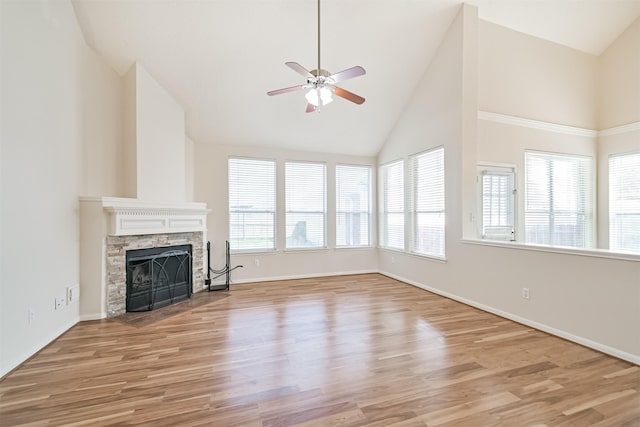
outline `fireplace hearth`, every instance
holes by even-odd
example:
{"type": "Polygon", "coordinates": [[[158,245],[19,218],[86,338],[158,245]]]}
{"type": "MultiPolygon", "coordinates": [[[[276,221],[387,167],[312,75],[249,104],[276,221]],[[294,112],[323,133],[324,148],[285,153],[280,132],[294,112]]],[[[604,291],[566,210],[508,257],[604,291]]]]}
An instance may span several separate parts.
{"type": "Polygon", "coordinates": [[[130,312],[141,311],[149,311],[182,301],[190,298],[192,287],[192,245],[177,245],[166,247],[158,247],[126,251],[126,311],[130,312]]]}

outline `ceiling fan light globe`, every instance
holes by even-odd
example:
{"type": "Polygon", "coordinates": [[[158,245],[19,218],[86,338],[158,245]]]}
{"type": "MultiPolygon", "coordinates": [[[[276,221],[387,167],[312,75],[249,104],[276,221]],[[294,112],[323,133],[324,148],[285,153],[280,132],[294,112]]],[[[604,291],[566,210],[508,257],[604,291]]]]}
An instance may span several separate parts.
{"type": "Polygon", "coordinates": [[[321,99],[319,94],[319,90],[315,88],[310,88],[305,95],[305,97],[309,104],[311,104],[317,107],[319,104],[321,99]]]}
{"type": "Polygon", "coordinates": [[[327,105],[333,101],[332,95],[333,97],[333,93],[331,89],[327,87],[324,87],[318,90],[318,91],[323,105],[327,105]]]}

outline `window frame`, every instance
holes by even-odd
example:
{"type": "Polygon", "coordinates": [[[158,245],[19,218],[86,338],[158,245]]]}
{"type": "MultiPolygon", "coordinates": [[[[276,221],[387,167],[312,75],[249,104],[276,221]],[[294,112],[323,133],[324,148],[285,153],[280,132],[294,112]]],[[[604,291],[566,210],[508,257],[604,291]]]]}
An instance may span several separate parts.
{"type": "Polygon", "coordinates": [[[284,163],[284,220],[285,236],[284,251],[322,250],[328,248],[327,235],[327,216],[328,212],[327,201],[327,191],[328,187],[327,178],[328,168],[326,162],[318,161],[292,160],[286,160],[284,163]],[[323,180],[322,184],[323,188],[323,212],[299,211],[288,210],[288,203],[289,199],[288,194],[288,173],[287,166],[290,164],[321,165],[323,168],[323,180]],[[323,240],[322,245],[316,246],[289,246],[289,243],[286,230],[290,213],[321,213],[323,217],[322,224],[322,236],[323,240]]]}
{"type": "MultiPolygon", "coordinates": [[[[525,192],[524,199],[523,219],[524,227],[524,243],[534,245],[539,245],[557,247],[566,247],[578,249],[594,249],[595,245],[595,227],[594,223],[595,213],[594,201],[595,197],[594,190],[594,157],[582,154],[551,152],[536,150],[524,150],[524,164],[525,168],[524,179],[524,188],[525,192]],[[552,240],[559,233],[554,232],[555,220],[561,210],[554,209],[554,205],[555,199],[553,190],[554,184],[554,178],[553,173],[547,175],[549,178],[547,184],[549,195],[549,205],[548,212],[550,219],[548,223],[550,243],[539,243],[528,240],[527,221],[527,216],[533,212],[528,208],[530,194],[529,175],[530,167],[528,163],[528,155],[539,156],[545,156],[554,160],[566,159],[583,160],[587,161],[586,166],[586,180],[584,178],[585,188],[581,190],[583,197],[584,211],[577,210],[565,212],[572,213],[578,216],[582,215],[584,218],[584,240],[585,244],[582,246],[570,245],[562,245],[552,240]]],[[[578,181],[582,178],[578,176],[578,181]]]]}
{"type": "Polygon", "coordinates": [[[423,257],[434,258],[440,260],[445,260],[447,247],[446,242],[447,229],[446,204],[446,172],[445,149],[444,145],[440,145],[409,156],[409,172],[410,176],[409,189],[409,208],[408,210],[410,227],[409,253],[423,257]],[[433,210],[419,211],[417,205],[419,202],[417,194],[419,190],[417,183],[418,172],[416,168],[418,159],[437,152],[441,152],[442,170],[442,175],[441,179],[442,185],[442,200],[436,203],[441,204],[442,209],[433,210]],[[421,214],[439,214],[442,218],[442,232],[441,241],[442,253],[428,252],[416,247],[419,240],[417,235],[419,231],[418,226],[418,216],[421,214]]]}
{"type": "Polygon", "coordinates": [[[227,209],[228,219],[227,217],[228,237],[230,245],[230,252],[239,254],[246,253],[254,253],[275,252],[278,246],[277,235],[278,222],[277,207],[277,173],[277,162],[275,159],[267,158],[247,157],[239,156],[229,156],[227,159],[227,198],[228,204],[227,209]],[[268,162],[272,164],[273,168],[273,211],[268,210],[260,213],[271,213],[273,218],[272,225],[272,238],[273,244],[271,248],[257,248],[259,247],[241,249],[233,248],[232,229],[231,223],[232,219],[231,196],[231,164],[232,160],[239,160],[263,162],[268,162]]]}
{"type": "Polygon", "coordinates": [[[379,232],[378,241],[378,247],[389,250],[406,252],[406,196],[407,192],[405,175],[406,171],[405,164],[405,160],[401,158],[379,165],[378,172],[378,178],[379,182],[378,189],[378,228],[379,232]],[[386,171],[396,165],[400,165],[400,173],[402,196],[400,199],[402,202],[402,210],[397,212],[387,210],[387,199],[385,189],[385,182],[387,175],[386,171]],[[402,219],[402,230],[399,236],[402,240],[402,247],[388,245],[389,238],[388,231],[388,213],[399,215],[402,219]]]}
{"type": "Polygon", "coordinates": [[[484,162],[479,162],[477,166],[477,175],[476,179],[477,183],[478,210],[477,233],[479,239],[488,241],[507,242],[514,242],[518,241],[519,232],[518,231],[519,218],[518,211],[518,173],[515,165],[484,162]],[[510,205],[512,229],[510,239],[498,239],[486,237],[484,221],[484,206],[485,202],[484,198],[485,194],[484,189],[484,176],[489,175],[509,176],[511,180],[512,191],[508,203],[510,205]]]}
{"type": "Polygon", "coordinates": [[[335,247],[339,249],[352,248],[359,248],[372,247],[372,189],[373,167],[370,165],[338,163],[335,166],[335,230],[335,247]],[[354,211],[343,211],[339,210],[340,198],[338,171],[340,167],[366,169],[368,173],[367,195],[368,199],[366,204],[367,210],[365,211],[357,211],[361,214],[366,213],[367,217],[367,228],[366,232],[367,240],[367,244],[352,245],[338,245],[338,227],[339,221],[338,217],[340,213],[354,213],[354,211]]]}
{"type": "Polygon", "coordinates": [[[608,185],[608,230],[609,250],[617,252],[635,254],[640,254],[640,248],[629,248],[618,244],[619,240],[614,238],[618,236],[616,232],[617,227],[617,223],[614,218],[616,213],[630,214],[636,216],[640,216],[640,201],[635,204],[639,207],[632,206],[633,211],[629,212],[626,208],[623,212],[618,211],[614,212],[614,208],[618,208],[618,202],[613,200],[614,196],[612,181],[612,160],[622,157],[638,156],[640,163],[640,151],[634,151],[611,154],[609,155],[607,161],[608,175],[607,179],[608,185]]]}

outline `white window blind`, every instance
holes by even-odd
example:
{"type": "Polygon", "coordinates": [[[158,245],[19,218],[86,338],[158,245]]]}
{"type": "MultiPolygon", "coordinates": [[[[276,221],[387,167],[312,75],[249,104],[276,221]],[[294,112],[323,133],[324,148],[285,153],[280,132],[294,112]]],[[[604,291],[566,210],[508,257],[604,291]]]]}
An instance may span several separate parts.
{"type": "Polygon", "coordinates": [[[590,157],[527,151],[525,155],[525,238],[527,243],[586,248],[591,247],[593,242],[592,161],[590,157]]]}
{"type": "Polygon", "coordinates": [[[276,172],[275,161],[237,158],[230,158],[228,162],[229,208],[229,235],[230,249],[234,251],[252,251],[275,250],[275,214],[276,172]]]}
{"type": "Polygon", "coordinates": [[[440,148],[419,154],[411,157],[412,173],[412,204],[413,224],[412,251],[421,254],[439,257],[445,257],[445,199],[444,176],[444,148],[440,148]]]}
{"type": "Polygon", "coordinates": [[[380,205],[381,209],[380,222],[380,245],[383,247],[404,250],[404,169],[403,161],[402,160],[383,165],[380,169],[381,191],[381,196],[380,205]]]}
{"type": "Polygon", "coordinates": [[[610,250],[640,253],[640,152],[628,154],[609,156],[609,242],[610,250]]]}
{"type": "Polygon", "coordinates": [[[321,163],[287,162],[285,166],[286,200],[286,248],[310,248],[325,247],[326,199],[326,165],[321,163]]]}
{"type": "Polygon", "coordinates": [[[336,246],[348,247],[353,246],[368,246],[370,242],[370,185],[371,168],[367,166],[336,165],[336,246]]]}
{"type": "Polygon", "coordinates": [[[481,193],[480,219],[480,223],[481,238],[492,240],[515,241],[515,174],[512,168],[500,168],[496,167],[486,168],[481,167],[479,178],[480,189],[481,193]]]}

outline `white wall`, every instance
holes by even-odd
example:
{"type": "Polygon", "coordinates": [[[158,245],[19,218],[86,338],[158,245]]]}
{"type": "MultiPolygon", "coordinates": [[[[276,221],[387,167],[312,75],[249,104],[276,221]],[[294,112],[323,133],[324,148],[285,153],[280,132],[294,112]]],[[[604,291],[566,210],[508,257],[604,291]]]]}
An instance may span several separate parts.
{"type": "MultiPolygon", "coordinates": [[[[206,203],[211,212],[208,217],[208,236],[212,246],[212,267],[219,268],[224,265],[224,243],[228,238],[228,158],[234,156],[270,159],[276,160],[277,200],[276,237],[278,246],[276,251],[253,254],[236,254],[232,256],[232,265],[242,264],[244,268],[236,270],[232,273],[232,279],[237,282],[272,280],[280,278],[309,277],[322,275],[377,271],[376,247],[352,249],[335,249],[335,163],[372,165],[372,192],[375,191],[375,158],[302,152],[290,150],[279,150],[247,146],[203,144],[195,142],[195,198],[206,203]],[[285,234],[284,225],[284,163],[288,160],[295,160],[327,162],[327,237],[328,249],[312,250],[284,251],[285,234]],[[259,266],[255,263],[259,259],[259,266]]],[[[372,231],[376,228],[375,218],[372,218],[372,231]]],[[[372,206],[376,206],[374,197],[372,206]]]]}
{"type": "Polygon", "coordinates": [[[2,1],[1,6],[2,118],[1,198],[2,202],[0,280],[1,287],[0,308],[0,376],[5,374],[78,321],[78,302],[54,311],[54,297],[65,296],[66,288],[79,283],[79,253],[78,194],[111,190],[119,186],[112,172],[106,172],[99,177],[83,169],[83,160],[88,161],[87,168],[94,167],[101,153],[106,154],[106,163],[117,164],[116,154],[102,146],[117,140],[118,128],[101,135],[95,135],[119,123],[111,123],[118,108],[120,86],[112,71],[101,62],[83,41],[71,4],[66,1],[42,1],[16,2],[2,1]],[[35,318],[29,323],[28,309],[34,310],[35,318]]]}
{"type": "MultiPolygon", "coordinates": [[[[537,250],[520,247],[500,247],[462,240],[461,224],[466,221],[461,195],[468,191],[468,182],[465,177],[475,174],[475,163],[469,159],[478,156],[469,132],[474,131],[468,125],[472,108],[465,104],[475,99],[466,92],[473,89],[469,83],[470,75],[478,73],[467,43],[473,43],[474,30],[477,26],[477,10],[469,5],[463,6],[421,82],[412,101],[400,119],[377,159],[380,164],[444,143],[445,147],[447,230],[446,263],[397,251],[379,250],[379,271],[413,284],[557,334],[636,362],[640,362],[640,336],[636,333],[640,320],[640,262],[537,250]],[[531,300],[521,299],[521,287],[529,287],[531,300]],[[458,155],[467,161],[463,164],[454,160],[458,155]]],[[[594,110],[590,107],[578,112],[570,112],[567,106],[559,105],[560,119],[575,125],[594,122],[594,110]]],[[[496,111],[505,114],[523,115],[529,111],[543,113],[534,95],[534,106],[523,106],[517,111],[496,111]]],[[[480,77],[478,92],[480,107],[490,105],[486,98],[489,94],[480,77]]],[[[480,121],[478,130],[480,137],[489,135],[497,130],[480,121]]],[[[505,98],[493,105],[511,105],[511,101],[505,98]]],[[[510,144],[522,136],[518,134],[503,144],[510,144]]],[[[580,147],[580,140],[569,143],[580,147]]],[[[512,96],[523,95],[516,90],[512,96]]],[[[482,68],[483,59],[476,63],[482,68]]],[[[501,99],[508,93],[499,93],[501,99]]]]}

